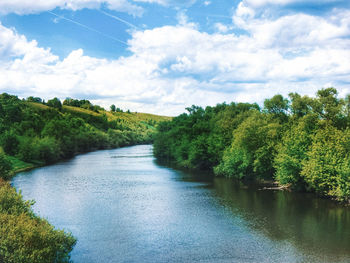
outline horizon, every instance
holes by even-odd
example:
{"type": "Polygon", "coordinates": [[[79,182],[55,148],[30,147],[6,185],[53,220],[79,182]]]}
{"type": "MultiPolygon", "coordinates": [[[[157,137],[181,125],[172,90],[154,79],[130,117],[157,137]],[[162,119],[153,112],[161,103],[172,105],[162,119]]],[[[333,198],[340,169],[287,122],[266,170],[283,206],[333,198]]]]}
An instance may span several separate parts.
{"type": "Polygon", "coordinates": [[[342,0],[306,1],[296,0],[188,1],[156,0],[103,0],[76,1],[60,0],[44,2],[29,0],[23,3],[6,0],[0,3],[0,93],[5,92],[23,98],[34,96],[47,100],[56,97],[63,100],[68,97],[76,99],[87,99],[108,109],[111,104],[126,110],[169,116],[176,116],[192,105],[211,106],[225,102],[245,102],[262,104],[263,100],[277,94],[287,95],[291,92],[312,96],[322,88],[333,87],[337,89],[341,98],[350,93],[350,2],[342,0]]]}

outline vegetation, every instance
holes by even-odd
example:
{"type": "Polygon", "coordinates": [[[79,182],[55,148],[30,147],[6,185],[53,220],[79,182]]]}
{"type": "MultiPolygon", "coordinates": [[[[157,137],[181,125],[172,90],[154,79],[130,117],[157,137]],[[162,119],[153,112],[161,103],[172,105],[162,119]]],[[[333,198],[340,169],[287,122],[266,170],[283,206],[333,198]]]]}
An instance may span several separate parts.
{"type": "Polygon", "coordinates": [[[45,220],[40,218],[33,213],[31,209],[32,202],[23,200],[21,194],[16,192],[9,184],[0,178],[0,262],[19,263],[42,263],[53,262],[58,263],[69,262],[70,257],[69,254],[77,240],[70,234],[60,230],[56,230],[45,220]]]}
{"type": "Polygon", "coordinates": [[[160,121],[169,120],[170,118],[148,114],[138,113],[124,113],[118,108],[112,107],[110,112],[105,111],[102,107],[92,104],[87,100],[76,100],[68,98],[62,103],[57,97],[45,102],[39,97],[30,97],[26,100],[21,100],[17,97],[4,93],[0,97],[0,262],[11,263],[69,262],[69,254],[76,242],[75,238],[70,234],[54,229],[47,221],[36,216],[31,209],[32,202],[23,201],[21,194],[4,181],[11,178],[16,172],[41,165],[50,164],[73,156],[78,153],[101,149],[151,142],[156,131],[156,127],[160,121]]]}
{"type": "Polygon", "coordinates": [[[345,99],[338,98],[336,88],[327,88],[318,91],[315,98],[292,93],[286,98],[280,95],[276,95],[270,99],[266,99],[262,109],[256,104],[239,103],[219,104],[214,107],[203,108],[195,106],[187,109],[188,113],[184,113],[170,121],[161,123],[158,127],[158,131],[154,143],[154,152],[157,158],[171,162],[179,166],[194,169],[211,169],[218,175],[243,179],[266,180],[275,180],[282,186],[297,190],[312,191],[322,196],[326,196],[343,201],[350,201],[350,94],[345,99]]]}
{"type": "Polygon", "coordinates": [[[105,111],[102,107],[92,104],[87,100],[77,100],[68,98],[62,103],[57,97],[45,102],[40,98],[30,97],[26,100],[21,100],[14,96],[5,93],[0,95],[0,146],[3,150],[0,154],[0,177],[8,179],[14,171],[41,165],[50,164],[73,156],[78,153],[99,149],[114,148],[129,145],[152,142],[158,122],[169,118],[149,114],[137,113],[124,113],[114,108],[109,112],[105,111]]]}

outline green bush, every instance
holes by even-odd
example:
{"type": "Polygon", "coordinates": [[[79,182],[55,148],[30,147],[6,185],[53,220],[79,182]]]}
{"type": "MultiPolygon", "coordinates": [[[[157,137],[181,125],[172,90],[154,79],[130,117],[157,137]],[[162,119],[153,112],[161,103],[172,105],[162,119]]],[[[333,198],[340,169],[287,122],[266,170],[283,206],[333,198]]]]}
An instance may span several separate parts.
{"type": "Polygon", "coordinates": [[[0,181],[1,179],[1,178],[6,180],[10,178],[11,176],[11,171],[12,167],[11,163],[1,151],[1,148],[0,150],[0,181]]]}
{"type": "Polygon", "coordinates": [[[4,151],[9,155],[15,155],[17,152],[19,141],[16,135],[13,130],[8,130],[3,133],[0,139],[1,139],[1,142],[0,142],[4,151]]]}
{"type": "Polygon", "coordinates": [[[60,263],[70,262],[70,253],[76,243],[76,239],[72,235],[60,230],[55,230],[47,221],[36,216],[31,209],[32,202],[23,201],[22,196],[18,193],[7,183],[0,180],[0,262],[7,263],[45,263],[49,262],[60,263]]]}

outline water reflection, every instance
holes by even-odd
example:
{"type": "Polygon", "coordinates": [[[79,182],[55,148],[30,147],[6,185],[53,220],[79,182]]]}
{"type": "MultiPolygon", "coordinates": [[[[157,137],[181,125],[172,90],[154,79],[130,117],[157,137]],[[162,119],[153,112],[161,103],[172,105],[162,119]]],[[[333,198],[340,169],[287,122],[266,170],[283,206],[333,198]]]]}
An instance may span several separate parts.
{"type": "Polygon", "coordinates": [[[223,205],[229,209],[235,214],[241,216],[251,228],[255,229],[274,240],[287,240],[291,242],[305,254],[310,254],[315,256],[320,255],[328,262],[338,261],[349,259],[350,251],[350,209],[329,200],[317,198],[313,194],[299,193],[292,193],[285,191],[261,190],[261,187],[254,185],[246,185],[241,182],[223,178],[215,178],[213,182],[213,186],[223,205]]]}

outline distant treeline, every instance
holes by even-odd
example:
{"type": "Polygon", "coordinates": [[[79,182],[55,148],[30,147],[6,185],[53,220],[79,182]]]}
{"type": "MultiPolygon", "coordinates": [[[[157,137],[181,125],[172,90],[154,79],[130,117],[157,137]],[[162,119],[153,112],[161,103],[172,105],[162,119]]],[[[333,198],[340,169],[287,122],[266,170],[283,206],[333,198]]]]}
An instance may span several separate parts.
{"type": "Polygon", "coordinates": [[[256,104],[243,103],[219,104],[214,107],[203,108],[195,106],[187,109],[188,113],[182,114],[171,121],[162,123],[158,127],[158,131],[154,144],[154,152],[157,158],[169,161],[179,166],[196,169],[211,169],[218,175],[242,179],[269,180],[277,181],[281,186],[289,187],[295,190],[310,191],[342,201],[350,201],[350,94],[343,98],[337,98],[337,89],[331,88],[318,90],[315,98],[300,95],[296,93],[291,93],[288,98],[278,95],[264,101],[264,105],[262,109],[256,104]]]}

